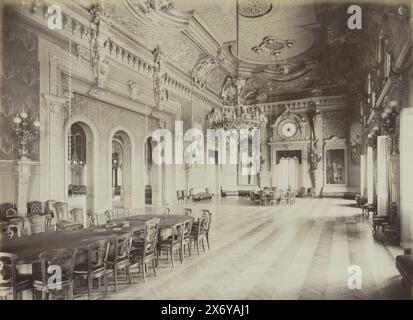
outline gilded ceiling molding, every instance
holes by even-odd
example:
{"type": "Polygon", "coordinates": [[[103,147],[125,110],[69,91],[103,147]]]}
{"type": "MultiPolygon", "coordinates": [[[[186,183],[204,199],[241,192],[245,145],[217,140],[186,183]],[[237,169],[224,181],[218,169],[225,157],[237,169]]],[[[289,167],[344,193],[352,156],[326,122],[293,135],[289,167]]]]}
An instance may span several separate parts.
{"type": "Polygon", "coordinates": [[[215,59],[208,56],[204,56],[196,63],[192,71],[192,82],[194,86],[200,89],[205,89],[206,87],[206,81],[209,75],[217,66],[218,65],[216,60],[215,59]]]}
{"type": "Polygon", "coordinates": [[[249,18],[256,18],[261,17],[269,13],[273,8],[272,1],[270,0],[241,0],[239,4],[239,14],[244,17],[249,18]]]}
{"type": "Polygon", "coordinates": [[[174,6],[172,0],[123,0],[122,2],[127,10],[140,22],[146,25],[165,30],[173,30],[182,31],[187,28],[191,16],[189,15],[180,14],[174,10],[174,14],[169,14],[174,6]]]}

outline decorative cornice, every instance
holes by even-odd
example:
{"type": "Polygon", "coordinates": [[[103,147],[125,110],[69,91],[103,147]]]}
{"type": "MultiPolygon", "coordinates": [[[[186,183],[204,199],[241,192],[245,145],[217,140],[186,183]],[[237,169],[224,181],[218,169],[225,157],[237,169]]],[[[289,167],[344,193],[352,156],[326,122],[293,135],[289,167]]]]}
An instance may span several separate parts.
{"type": "MultiPolygon", "coordinates": [[[[97,32],[96,25],[87,23],[90,17],[88,11],[81,7],[76,6],[76,13],[62,4],[63,26],[63,30],[51,30],[47,28],[47,17],[43,14],[43,10],[38,10],[34,12],[28,8],[17,6],[13,6],[15,12],[29,20],[33,24],[37,26],[45,32],[50,34],[52,33],[56,37],[66,41],[71,40],[76,49],[78,44],[89,49],[91,40],[95,38],[97,32]],[[79,10],[83,16],[78,15],[79,10]]],[[[133,46],[118,42],[118,37],[111,37],[118,31],[112,30],[113,25],[109,30],[102,30],[103,35],[107,38],[108,43],[105,46],[106,58],[110,59],[129,68],[138,72],[147,78],[152,79],[153,65],[151,54],[152,48],[143,48],[136,42],[132,44],[133,46]]],[[[220,106],[220,99],[211,92],[207,90],[202,91],[192,87],[191,78],[179,74],[165,64],[165,70],[168,75],[165,81],[165,87],[169,90],[171,94],[182,95],[188,100],[192,99],[203,104],[209,108],[220,106]]],[[[129,39],[127,35],[122,38],[129,39]]],[[[79,52],[76,56],[79,57],[79,52]]]]}

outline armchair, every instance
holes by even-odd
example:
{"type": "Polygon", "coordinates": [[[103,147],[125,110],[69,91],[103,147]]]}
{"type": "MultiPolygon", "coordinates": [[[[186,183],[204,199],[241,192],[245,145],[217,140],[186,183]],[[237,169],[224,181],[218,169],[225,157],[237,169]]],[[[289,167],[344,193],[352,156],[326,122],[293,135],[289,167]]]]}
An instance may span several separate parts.
{"type": "Polygon", "coordinates": [[[43,210],[42,203],[39,201],[32,201],[27,203],[27,210],[28,208],[27,215],[30,222],[31,232],[32,233],[38,233],[45,232],[46,228],[46,216],[44,216],[44,212],[43,210]]]}
{"type": "Polygon", "coordinates": [[[58,230],[69,231],[81,229],[84,226],[80,223],[76,222],[72,220],[69,216],[68,203],[58,202],[55,205],[56,215],[57,221],[56,219],[55,229],[58,230]]]}

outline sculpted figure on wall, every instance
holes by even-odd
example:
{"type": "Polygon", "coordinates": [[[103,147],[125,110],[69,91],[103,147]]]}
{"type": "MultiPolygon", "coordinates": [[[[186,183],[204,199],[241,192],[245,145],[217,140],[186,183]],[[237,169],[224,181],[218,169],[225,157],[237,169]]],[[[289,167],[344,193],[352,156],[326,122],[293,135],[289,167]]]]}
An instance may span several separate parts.
{"type": "Polygon", "coordinates": [[[167,77],[166,73],[162,69],[162,65],[164,54],[160,47],[156,46],[152,53],[154,58],[153,77],[153,85],[155,104],[157,108],[161,108],[163,103],[168,100],[168,90],[164,87],[167,77]]]}

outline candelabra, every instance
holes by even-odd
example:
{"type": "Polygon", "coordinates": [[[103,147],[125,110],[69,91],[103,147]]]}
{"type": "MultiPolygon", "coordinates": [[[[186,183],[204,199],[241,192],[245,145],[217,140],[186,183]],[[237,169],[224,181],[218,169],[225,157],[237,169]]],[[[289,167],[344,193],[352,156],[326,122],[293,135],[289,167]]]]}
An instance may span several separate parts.
{"type": "Polygon", "coordinates": [[[398,113],[396,109],[398,105],[398,101],[393,100],[389,102],[388,106],[385,107],[381,115],[382,120],[384,129],[386,130],[391,140],[391,153],[393,154],[397,154],[398,152],[397,134],[396,129],[397,124],[396,123],[398,113]]]}
{"type": "Polygon", "coordinates": [[[380,128],[379,126],[375,126],[372,130],[367,136],[368,140],[368,145],[374,148],[376,147],[377,143],[377,138],[380,132],[380,128]]]}
{"type": "Polygon", "coordinates": [[[14,117],[13,121],[15,125],[15,131],[20,143],[19,148],[19,160],[30,160],[27,156],[29,152],[28,149],[29,143],[38,138],[40,130],[40,121],[36,118],[32,123],[32,128],[30,128],[30,122],[28,119],[28,115],[24,110],[19,114],[14,117]]]}

